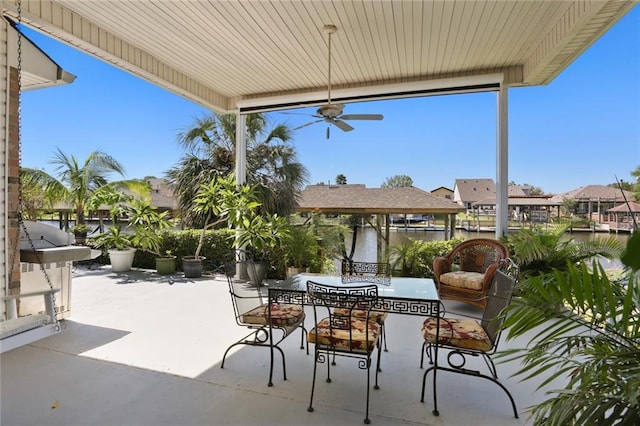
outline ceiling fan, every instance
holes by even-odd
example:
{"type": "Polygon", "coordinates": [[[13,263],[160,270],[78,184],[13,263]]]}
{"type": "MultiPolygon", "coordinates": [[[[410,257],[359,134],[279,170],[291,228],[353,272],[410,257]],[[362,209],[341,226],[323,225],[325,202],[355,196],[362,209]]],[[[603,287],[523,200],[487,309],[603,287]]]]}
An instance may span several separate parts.
{"type": "Polygon", "coordinates": [[[337,26],[329,24],[324,26],[324,30],[328,35],[328,90],[327,103],[319,107],[313,117],[318,119],[293,129],[297,130],[323,121],[328,123],[326,134],[328,140],[330,136],[330,126],[333,125],[346,132],[350,131],[354,129],[346,120],[382,120],[384,115],[378,114],[342,114],[344,106],[341,104],[335,104],[331,102],[331,37],[337,30],[337,26]]]}

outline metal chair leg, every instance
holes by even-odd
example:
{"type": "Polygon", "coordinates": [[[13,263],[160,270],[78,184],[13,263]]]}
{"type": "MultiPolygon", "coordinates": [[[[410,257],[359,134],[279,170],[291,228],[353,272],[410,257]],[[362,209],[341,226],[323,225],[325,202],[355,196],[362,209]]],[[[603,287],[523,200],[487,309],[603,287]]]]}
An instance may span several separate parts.
{"type": "MultiPolygon", "coordinates": [[[[435,367],[434,365],[426,370],[423,376],[422,385],[421,396],[420,401],[424,403],[424,397],[426,384],[426,380],[428,373],[432,370],[434,370],[434,375],[436,374],[435,367]]],[[[439,412],[437,408],[437,396],[436,381],[434,376],[433,391],[434,407],[432,412],[434,416],[439,416],[439,412]]]]}
{"type": "Polygon", "coordinates": [[[305,341],[306,343],[306,354],[309,355],[309,351],[308,338],[307,340],[308,333],[305,327],[304,326],[300,326],[301,330],[301,344],[300,349],[305,349],[305,341]]]}
{"type": "Polygon", "coordinates": [[[382,351],[380,345],[378,345],[378,352],[377,356],[376,367],[375,382],[374,389],[378,390],[379,389],[378,380],[378,374],[381,370],[380,366],[381,360],[381,355],[382,351]]]}
{"type": "Polygon", "coordinates": [[[433,365],[432,354],[431,356],[432,345],[425,342],[423,342],[422,347],[420,362],[420,369],[424,368],[423,367],[424,359],[425,352],[429,361],[429,364],[433,365]]]}
{"type": "Polygon", "coordinates": [[[318,355],[319,355],[317,350],[315,350],[314,353],[314,365],[312,383],[312,387],[311,392],[310,401],[309,405],[307,409],[308,412],[312,412],[314,411],[313,404],[314,391],[315,387],[316,377],[318,359],[318,355]]]}
{"type": "Polygon", "coordinates": [[[369,408],[370,386],[370,373],[371,361],[370,356],[367,361],[367,379],[366,400],[366,407],[364,423],[366,424],[370,424],[369,413],[369,408]]]}
{"type": "Polygon", "coordinates": [[[386,327],[384,321],[381,324],[381,330],[382,338],[384,345],[384,351],[387,352],[388,352],[386,337],[386,327]]]}

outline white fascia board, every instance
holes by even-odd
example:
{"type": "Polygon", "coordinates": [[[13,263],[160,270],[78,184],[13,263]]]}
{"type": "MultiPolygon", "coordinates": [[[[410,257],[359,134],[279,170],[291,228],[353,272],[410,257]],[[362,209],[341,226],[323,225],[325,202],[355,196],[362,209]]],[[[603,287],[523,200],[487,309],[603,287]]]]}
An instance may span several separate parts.
{"type": "MultiPolygon", "coordinates": [[[[362,102],[372,100],[391,99],[460,93],[470,93],[484,91],[497,91],[504,80],[504,75],[500,73],[489,74],[392,84],[341,89],[332,89],[332,103],[353,102],[362,102]]],[[[320,105],[327,102],[327,91],[322,91],[238,100],[237,107],[242,112],[257,112],[320,105]]]]}
{"type": "MultiPolygon", "coordinates": [[[[23,74],[22,83],[22,90],[24,91],[59,85],[72,83],[76,77],[72,74],[65,71],[35,44],[25,36],[21,34],[21,70],[23,74]]],[[[12,25],[8,25],[8,58],[10,66],[18,68],[18,32],[12,25]]]]}

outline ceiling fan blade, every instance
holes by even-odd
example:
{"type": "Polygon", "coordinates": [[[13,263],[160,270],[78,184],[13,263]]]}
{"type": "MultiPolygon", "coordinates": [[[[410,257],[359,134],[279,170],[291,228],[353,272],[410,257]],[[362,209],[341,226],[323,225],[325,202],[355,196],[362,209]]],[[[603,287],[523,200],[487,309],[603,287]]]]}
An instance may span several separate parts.
{"type": "Polygon", "coordinates": [[[319,122],[324,121],[324,118],[310,122],[307,123],[297,127],[292,130],[298,130],[309,126],[319,122]]]}
{"type": "Polygon", "coordinates": [[[343,120],[382,120],[384,115],[380,114],[347,114],[345,115],[341,115],[339,118],[343,120]]]}
{"type": "Polygon", "coordinates": [[[332,123],[342,130],[346,132],[353,130],[355,129],[347,123],[339,119],[335,119],[337,120],[333,120],[332,123]]]}

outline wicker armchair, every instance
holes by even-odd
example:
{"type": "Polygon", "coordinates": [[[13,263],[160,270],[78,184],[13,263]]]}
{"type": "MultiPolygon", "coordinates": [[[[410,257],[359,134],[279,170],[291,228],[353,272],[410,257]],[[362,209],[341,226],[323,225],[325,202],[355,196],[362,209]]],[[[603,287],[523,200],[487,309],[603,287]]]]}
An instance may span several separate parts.
{"type": "Polygon", "coordinates": [[[459,301],[484,308],[486,304],[486,297],[500,261],[509,257],[508,248],[498,240],[479,238],[464,241],[455,247],[447,256],[439,257],[434,260],[434,277],[438,290],[441,299],[446,299],[459,301]]]}

